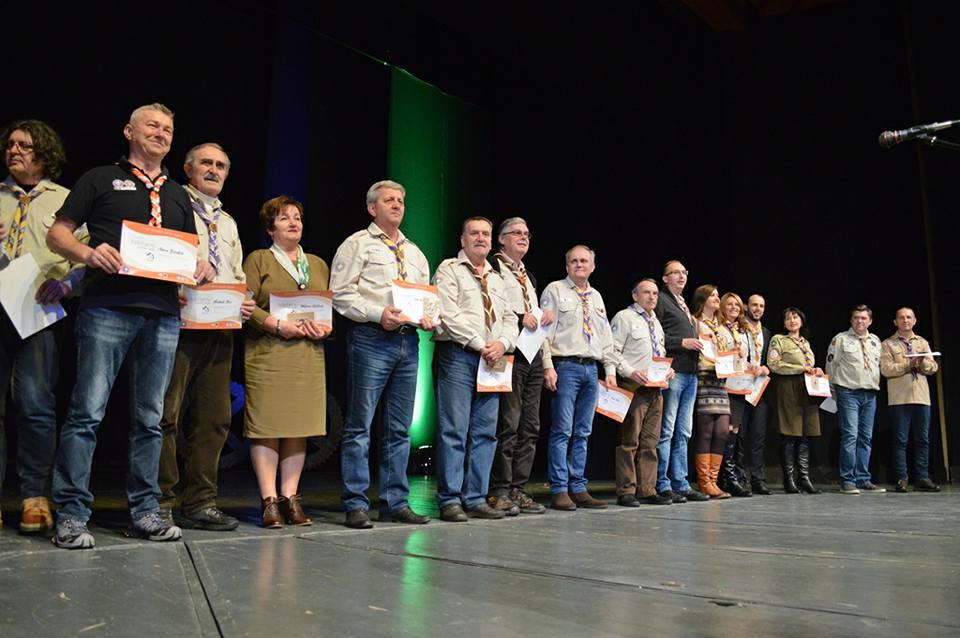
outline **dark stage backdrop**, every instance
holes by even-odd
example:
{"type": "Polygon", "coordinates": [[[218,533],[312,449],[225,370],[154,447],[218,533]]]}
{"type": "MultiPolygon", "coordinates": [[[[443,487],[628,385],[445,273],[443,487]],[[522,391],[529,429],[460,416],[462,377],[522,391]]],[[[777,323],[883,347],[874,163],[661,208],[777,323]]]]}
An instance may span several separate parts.
{"type": "MultiPolygon", "coordinates": [[[[627,305],[634,275],[659,275],[665,259],[679,257],[692,272],[689,290],[708,282],[744,295],[759,289],[767,297],[769,326],[785,305],[800,305],[808,314],[820,363],[831,335],[846,328],[848,307],[864,301],[876,309],[875,332],[888,337],[894,308],[907,303],[918,311],[918,332],[932,338],[920,191],[927,191],[940,313],[946,395],[957,395],[949,359],[955,341],[946,319],[955,294],[957,180],[953,178],[960,156],[938,149],[878,148],[879,131],[960,116],[960,94],[949,81],[949,26],[960,13],[953,3],[835,2],[804,13],[771,18],[752,15],[745,33],[714,33],[677,1],[587,8],[476,3],[457,6],[410,0],[397,3],[216,2],[169,2],[159,18],[139,15],[121,2],[24,4],[0,24],[0,55],[5,62],[0,121],[32,116],[48,121],[63,135],[70,160],[62,180],[68,187],[87,168],[116,160],[125,149],[120,131],[132,107],[158,99],[177,111],[175,141],[168,163],[177,177],[184,152],[199,141],[224,143],[234,164],[222,198],[239,222],[246,251],[264,245],[255,215],[264,198],[286,192],[302,198],[307,206],[304,245],[328,261],[343,238],[367,223],[362,198],[369,183],[388,175],[408,185],[408,229],[434,264],[457,251],[458,220],[472,214],[527,217],[535,236],[528,263],[542,283],[564,276],[562,252],[574,243],[587,243],[598,251],[595,283],[613,311],[627,305]]],[[[124,396],[121,383],[103,428],[97,464],[123,464],[124,396]]],[[[617,426],[598,416],[591,448],[589,476],[610,479],[617,426]]],[[[837,436],[834,418],[827,416],[814,458],[826,477],[835,476],[837,436]]],[[[874,465],[880,479],[889,480],[891,426],[883,408],[878,414],[874,465]]],[[[342,400],[344,390],[342,338],[329,344],[329,387],[342,400]]],[[[934,414],[932,468],[941,479],[939,423],[934,414]]],[[[420,402],[417,415],[431,422],[431,407],[420,402]]],[[[72,364],[66,356],[62,373],[69,382],[72,364]]],[[[429,442],[421,429],[414,443],[429,442]]],[[[951,449],[960,444],[952,427],[951,449]]]]}

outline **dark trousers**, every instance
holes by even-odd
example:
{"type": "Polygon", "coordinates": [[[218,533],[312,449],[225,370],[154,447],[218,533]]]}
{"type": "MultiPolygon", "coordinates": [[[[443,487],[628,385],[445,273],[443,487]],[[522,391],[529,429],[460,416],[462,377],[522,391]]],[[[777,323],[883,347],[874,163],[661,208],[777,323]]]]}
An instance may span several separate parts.
{"type": "Polygon", "coordinates": [[[631,387],[622,378],[619,383],[624,387],[634,391],[634,396],[624,421],[621,425],[621,441],[615,452],[615,464],[616,486],[618,496],[635,494],[642,497],[655,496],[658,470],[657,446],[659,442],[662,414],[663,400],[660,388],[631,387]]]}
{"type": "Polygon", "coordinates": [[[743,419],[737,439],[738,450],[735,458],[743,460],[743,467],[738,467],[738,473],[745,475],[748,470],[751,481],[765,481],[765,444],[769,410],[767,399],[762,399],[756,407],[745,401],[743,419]]]}
{"type": "Polygon", "coordinates": [[[513,392],[501,394],[497,430],[497,446],[491,473],[490,490],[491,494],[503,494],[513,488],[523,490],[528,480],[532,469],[540,428],[539,410],[544,375],[541,356],[538,352],[532,363],[527,361],[523,354],[517,351],[515,355],[512,380],[513,392]]]}
{"type": "Polygon", "coordinates": [[[163,501],[171,504],[175,498],[174,488],[180,480],[176,449],[178,431],[185,415],[189,416],[185,439],[187,448],[182,451],[185,459],[181,493],[182,509],[190,513],[216,504],[219,458],[231,425],[230,377],[233,348],[233,336],[231,331],[183,330],[177,347],[171,380],[165,396],[161,424],[163,438],[158,481],[163,501]]]}

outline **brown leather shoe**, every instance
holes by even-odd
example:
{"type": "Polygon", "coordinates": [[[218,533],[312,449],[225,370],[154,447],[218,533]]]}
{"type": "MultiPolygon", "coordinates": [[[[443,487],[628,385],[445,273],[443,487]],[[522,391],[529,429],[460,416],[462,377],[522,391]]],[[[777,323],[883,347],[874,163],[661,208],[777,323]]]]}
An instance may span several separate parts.
{"type": "Polygon", "coordinates": [[[19,531],[24,534],[48,532],[53,529],[53,518],[48,500],[42,496],[23,499],[22,512],[19,531]]]}
{"type": "Polygon", "coordinates": [[[564,511],[574,511],[578,508],[576,504],[567,493],[551,494],[550,504],[552,509],[564,511]]]}
{"type": "Polygon", "coordinates": [[[492,495],[487,497],[486,502],[494,510],[502,512],[506,516],[517,516],[520,512],[519,506],[512,501],[505,493],[501,495],[492,495]]]}
{"type": "Polygon", "coordinates": [[[603,509],[608,506],[607,502],[602,500],[597,499],[591,496],[588,492],[585,491],[580,493],[574,493],[570,495],[574,503],[580,508],[597,509],[603,509]]]}
{"type": "Polygon", "coordinates": [[[277,497],[267,497],[262,499],[262,527],[269,529],[278,529],[283,527],[283,518],[280,511],[277,497]]]}
{"type": "Polygon", "coordinates": [[[283,516],[286,524],[297,526],[308,526],[312,525],[312,519],[306,516],[300,504],[301,499],[300,495],[293,495],[289,497],[280,496],[278,500],[279,509],[283,516]]]}
{"type": "Polygon", "coordinates": [[[510,499],[519,507],[520,513],[529,514],[543,514],[546,508],[542,505],[534,500],[525,492],[517,488],[512,488],[509,493],[510,499]]]}

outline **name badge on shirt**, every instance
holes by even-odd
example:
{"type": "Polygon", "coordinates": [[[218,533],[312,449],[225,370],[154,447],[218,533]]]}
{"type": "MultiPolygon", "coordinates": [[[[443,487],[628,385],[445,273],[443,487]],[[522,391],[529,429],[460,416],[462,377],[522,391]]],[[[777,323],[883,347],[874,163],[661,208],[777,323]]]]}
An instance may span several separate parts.
{"type": "Polygon", "coordinates": [[[116,179],[112,181],[113,190],[118,191],[135,191],[136,187],[135,183],[131,180],[127,179],[124,180],[120,179],[116,179]]]}

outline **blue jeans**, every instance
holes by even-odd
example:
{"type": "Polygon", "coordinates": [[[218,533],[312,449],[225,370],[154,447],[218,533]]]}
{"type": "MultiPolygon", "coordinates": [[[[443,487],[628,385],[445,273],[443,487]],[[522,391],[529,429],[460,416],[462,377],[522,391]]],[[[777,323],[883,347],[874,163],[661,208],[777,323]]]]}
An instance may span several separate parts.
{"type": "Polygon", "coordinates": [[[67,415],[61,434],[53,479],[53,500],[61,506],[57,516],[88,521],[93,498],[89,483],[98,427],[103,418],[111,391],[122,364],[127,363],[130,417],[126,493],[132,518],[158,509],[159,489],[157,479],[162,439],[160,424],[164,396],[171,377],[179,332],[179,318],[171,315],[148,316],[104,308],[88,308],[80,311],[77,321],[77,381],[73,390],[67,415]]]}
{"type": "Polygon", "coordinates": [[[838,422],[840,434],[839,469],[841,483],[860,486],[872,480],[869,470],[871,446],[877,400],[877,390],[853,390],[835,385],[838,422]]]}
{"type": "Polygon", "coordinates": [[[672,490],[678,492],[685,492],[691,490],[688,481],[688,442],[692,434],[693,426],[693,419],[697,390],[697,373],[677,373],[669,383],[669,387],[663,390],[663,418],[657,451],[658,457],[657,493],[672,490]]]}
{"type": "Polygon", "coordinates": [[[598,378],[596,363],[583,364],[572,360],[557,360],[554,364],[557,375],[557,390],[551,402],[551,425],[548,440],[548,476],[551,494],[570,493],[579,494],[587,491],[587,480],[585,476],[588,440],[591,433],[598,395],[598,378]]]}
{"type": "Polygon", "coordinates": [[[897,480],[906,480],[908,476],[906,456],[908,441],[912,428],[913,440],[914,480],[929,479],[928,469],[929,463],[929,431],[931,416],[931,409],[929,405],[914,404],[890,405],[890,412],[894,427],[896,436],[894,448],[894,462],[897,480]]]}
{"type": "Polygon", "coordinates": [[[468,508],[477,507],[485,501],[496,445],[496,433],[499,399],[498,393],[478,393],[476,389],[479,353],[465,351],[449,342],[439,342],[435,351],[437,383],[436,391],[439,421],[437,483],[439,508],[459,503],[468,508]]]}
{"type": "Polygon", "coordinates": [[[351,329],[347,337],[347,376],[349,393],[341,451],[341,468],[343,488],[342,500],[345,510],[368,509],[370,504],[365,492],[370,486],[369,454],[371,425],[380,399],[384,398],[382,406],[381,450],[379,468],[379,506],[382,511],[396,512],[409,506],[407,499],[409,490],[406,472],[410,449],[409,432],[413,416],[419,357],[419,337],[417,333],[399,334],[359,324],[351,329]]]}
{"type": "MultiPolygon", "coordinates": [[[[13,326],[4,319],[0,358],[0,401],[4,401],[9,383],[14,410],[11,421],[16,422],[18,434],[17,470],[20,481],[21,499],[48,495],[57,443],[56,390],[59,366],[60,324],[53,325],[21,341],[13,326]]],[[[3,433],[5,419],[0,416],[0,484],[5,471],[6,449],[3,433]]]]}

